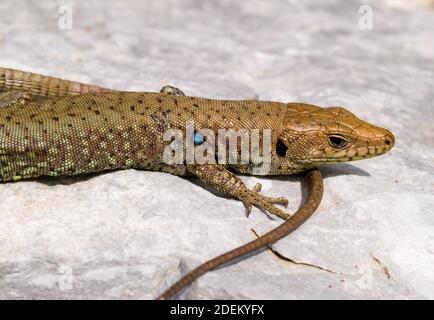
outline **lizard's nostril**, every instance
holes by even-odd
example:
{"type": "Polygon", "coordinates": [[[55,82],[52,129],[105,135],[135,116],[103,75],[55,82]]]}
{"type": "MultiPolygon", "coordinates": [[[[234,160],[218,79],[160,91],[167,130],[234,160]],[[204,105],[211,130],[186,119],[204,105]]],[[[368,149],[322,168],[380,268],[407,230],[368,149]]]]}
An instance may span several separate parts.
{"type": "Polygon", "coordinates": [[[386,145],[390,148],[392,148],[394,145],[395,140],[393,134],[389,133],[391,134],[386,135],[384,139],[386,145]]]}

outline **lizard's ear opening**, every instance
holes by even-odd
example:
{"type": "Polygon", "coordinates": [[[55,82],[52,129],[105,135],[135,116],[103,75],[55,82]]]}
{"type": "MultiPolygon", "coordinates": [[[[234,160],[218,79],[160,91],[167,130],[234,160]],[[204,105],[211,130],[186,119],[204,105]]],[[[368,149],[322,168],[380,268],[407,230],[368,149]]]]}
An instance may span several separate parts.
{"type": "Polygon", "coordinates": [[[279,138],[277,141],[276,146],[276,152],[279,156],[284,157],[286,156],[286,152],[288,149],[288,148],[284,142],[284,141],[279,138]]]}

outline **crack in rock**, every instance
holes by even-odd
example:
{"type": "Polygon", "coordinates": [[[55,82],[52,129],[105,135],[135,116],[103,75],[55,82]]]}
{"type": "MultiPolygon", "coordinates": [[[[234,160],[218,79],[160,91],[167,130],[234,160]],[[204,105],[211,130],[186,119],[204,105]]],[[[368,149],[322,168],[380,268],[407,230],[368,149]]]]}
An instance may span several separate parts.
{"type": "MultiPolygon", "coordinates": [[[[313,268],[330,273],[334,274],[338,273],[331,270],[324,267],[323,267],[309,263],[294,260],[294,259],[285,256],[278,252],[277,250],[273,249],[271,245],[267,245],[269,251],[275,256],[279,259],[288,262],[292,264],[301,265],[313,268]]],[[[250,229],[254,234],[256,237],[260,237],[254,229],[250,229]]]]}
{"type": "Polygon", "coordinates": [[[371,253],[371,257],[372,259],[380,269],[386,276],[389,279],[391,279],[391,274],[390,276],[389,268],[376,257],[372,254],[371,253]]]}

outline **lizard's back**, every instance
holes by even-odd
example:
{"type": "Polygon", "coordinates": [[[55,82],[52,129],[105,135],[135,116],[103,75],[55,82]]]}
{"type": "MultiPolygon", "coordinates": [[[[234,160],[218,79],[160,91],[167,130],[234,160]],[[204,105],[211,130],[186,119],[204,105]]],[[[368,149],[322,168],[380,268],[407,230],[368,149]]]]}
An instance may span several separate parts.
{"type": "Polygon", "coordinates": [[[152,170],[162,170],[166,166],[163,160],[163,149],[169,142],[163,141],[163,135],[166,130],[175,128],[184,132],[187,121],[194,121],[195,128],[209,128],[215,132],[219,129],[229,128],[234,129],[277,128],[281,120],[286,105],[280,103],[249,100],[233,101],[167,95],[155,93],[108,92],[47,99],[22,106],[18,104],[0,109],[0,180],[6,181],[43,175],[57,176],[62,175],[70,175],[114,169],[127,168],[140,168],[152,170]]]}

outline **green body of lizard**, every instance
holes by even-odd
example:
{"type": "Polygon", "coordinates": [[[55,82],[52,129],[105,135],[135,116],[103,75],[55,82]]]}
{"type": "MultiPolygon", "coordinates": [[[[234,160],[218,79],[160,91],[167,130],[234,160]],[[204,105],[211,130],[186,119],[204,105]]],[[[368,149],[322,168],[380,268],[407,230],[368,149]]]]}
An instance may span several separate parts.
{"type": "MultiPolygon", "coordinates": [[[[220,129],[271,131],[271,149],[269,175],[283,175],[305,171],[326,163],[357,160],[382,154],[390,150],[394,144],[394,137],[389,131],[361,120],[345,109],[339,107],[323,108],[307,104],[249,100],[217,100],[185,96],[177,88],[167,87],[158,93],[112,91],[108,89],[7,69],[0,69],[0,91],[6,91],[0,103],[0,181],[10,181],[47,175],[52,176],[72,175],[116,169],[137,168],[162,171],[179,175],[194,175],[207,184],[226,194],[242,201],[250,211],[252,205],[286,219],[289,215],[274,204],[287,205],[287,199],[266,197],[259,193],[260,184],[250,191],[234,173],[255,174],[258,164],[253,162],[241,162],[242,157],[240,145],[235,150],[239,159],[234,163],[186,163],[168,164],[163,153],[173,146],[163,135],[169,130],[178,129],[187,141],[196,137],[187,136],[186,122],[194,121],[194,134],[205,128],[217,136],[220,129]]],[[[185,151],[185,144],[181,149],[185,151]]]]}

